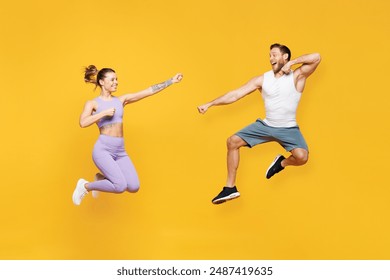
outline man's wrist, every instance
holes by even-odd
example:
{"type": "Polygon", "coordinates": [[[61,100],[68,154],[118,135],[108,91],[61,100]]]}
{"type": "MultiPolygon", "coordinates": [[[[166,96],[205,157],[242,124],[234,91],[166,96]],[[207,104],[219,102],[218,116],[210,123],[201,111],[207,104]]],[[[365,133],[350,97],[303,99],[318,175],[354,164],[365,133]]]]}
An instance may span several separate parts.
{"type": "Polygon", "coordinates": [[[290,66],[297,64],[297,60],[295,59],[293,60],[291,60],[288,62],[290,66]]]}

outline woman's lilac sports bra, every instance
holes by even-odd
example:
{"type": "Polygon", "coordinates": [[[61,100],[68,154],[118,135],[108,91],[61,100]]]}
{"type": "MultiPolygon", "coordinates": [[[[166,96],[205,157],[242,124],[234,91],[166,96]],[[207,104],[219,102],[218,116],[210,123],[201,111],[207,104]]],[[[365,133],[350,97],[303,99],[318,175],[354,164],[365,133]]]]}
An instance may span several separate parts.
{"type": "Polygon", "coordinates": [[[97,109],[94,113],[95,114],[99,113],[110,108],[115,108],[115,112],[113,116],[106,116],[100,119],[97,123],[98,127],[100,128],[106,125],[116,123],[122,123],[123,117],[123,105],[119,98],[112,96],[111,100],[107,101],[103,100],[99,97],[95,98],[95,99],[98,104],[97,109]]]}

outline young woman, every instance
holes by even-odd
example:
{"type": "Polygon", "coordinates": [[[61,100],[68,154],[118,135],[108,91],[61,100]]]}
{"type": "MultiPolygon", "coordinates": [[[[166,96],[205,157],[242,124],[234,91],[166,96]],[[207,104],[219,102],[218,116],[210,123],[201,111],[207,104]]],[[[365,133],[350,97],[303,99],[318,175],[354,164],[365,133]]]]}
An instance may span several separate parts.
{"type": "Polygon", "coordinates": [[[100,135],[94,147],[92,156],[95,164],[103,175],[97,174],[95,182],[89,182],[84,179],[79,179],[75,188],[72,199],[75,205],[80,205],[82,200],[89,191],[99,191],[115,193],[121,193],[125,191],[133,192],[137,192],[139,188],[139,181],[137,173],[132,162],[126,152],[124,147],[123,130],[123,109],[126,105],[156,94],[174,83],[180,82],[183,76],[181,73],[177,74],[172,78],[166,81],[152,86],[137,93],[127,94],[116,97],[112,94],[117,91],[118,81],[114,69],[106,68],[99,70],[93,65],[89,65],[85,70],[85,82],[94,84],[100,88],[100,95],[94,99],[86,102],[82,113],[80,117],[80,126],[84,128],[96,123],[100,131],[100,135]]]}

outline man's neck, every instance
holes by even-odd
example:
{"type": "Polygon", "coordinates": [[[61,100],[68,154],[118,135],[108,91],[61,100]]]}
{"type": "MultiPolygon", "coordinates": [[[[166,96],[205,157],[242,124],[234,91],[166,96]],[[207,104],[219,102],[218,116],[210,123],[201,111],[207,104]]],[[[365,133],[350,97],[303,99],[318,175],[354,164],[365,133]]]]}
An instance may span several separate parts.
{"type": "Polygon", "coordinates": [[[279,78],[284,75],[284,72],[280,70],[280,71],[276,73],[274,71],[274,76],[275,78],[279,78]]]}

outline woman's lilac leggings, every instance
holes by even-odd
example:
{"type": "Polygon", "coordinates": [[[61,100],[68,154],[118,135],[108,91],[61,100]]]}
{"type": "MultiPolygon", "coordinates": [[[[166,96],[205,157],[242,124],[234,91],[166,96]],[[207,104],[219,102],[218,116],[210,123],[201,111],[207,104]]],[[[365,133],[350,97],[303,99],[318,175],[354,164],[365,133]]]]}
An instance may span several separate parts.
{"type": "Polygon", "coordinates": [[[95,163],[106,179],[88,183],[88,190],[96,190],[104,192],[119,193],[126,191],[133,192],[137,192],[139,188],[139,181],[137,173],[131,160],[124,149],[124,139],[121,137],[114,137],[101,134],[95,144],[92,156],[95,163]]]}

